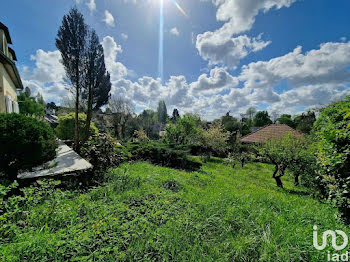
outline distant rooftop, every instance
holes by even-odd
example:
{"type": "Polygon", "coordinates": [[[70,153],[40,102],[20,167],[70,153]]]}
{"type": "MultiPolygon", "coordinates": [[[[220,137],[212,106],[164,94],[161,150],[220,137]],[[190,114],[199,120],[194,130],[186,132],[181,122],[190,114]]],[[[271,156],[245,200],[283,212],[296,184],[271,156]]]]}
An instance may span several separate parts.
{"type": "Polygon", "coordinates": [[[241,138],[241,142],[248,143],[263,143],[269,140],[273,139],[280,138],[290,133],[293,135],[297,136],[301,136],[302,134],[301,132],[294,129],[284,124],[270,124],[255,131],[241,138]]]}
{"type": "Polygon", "coordinates": [[[8,44],[12,44],[12,42],[8,28],[4,24],[0,22],[0,29],[4,31],[5,33],[5,34],[7,41],[8,44]]]}

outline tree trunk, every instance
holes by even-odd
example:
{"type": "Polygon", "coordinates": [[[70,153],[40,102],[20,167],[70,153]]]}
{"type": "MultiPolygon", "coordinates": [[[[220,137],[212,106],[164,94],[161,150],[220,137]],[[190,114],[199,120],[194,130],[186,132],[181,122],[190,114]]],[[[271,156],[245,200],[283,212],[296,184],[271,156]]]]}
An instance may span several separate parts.
{"type": "Polygon", "coordinates": [[[87,141],[89,137],[89,133],[90,129],[92,114],[92,107],[93,91],[91,86],[90,84],[88,96],[88,101],[87,116],[85,128],[85,134],[84,141],[87,141]]]}
{"type": "Polygon", "coordinates": [[[76,89],[75,106],[75,126],[74,135],[75,133],[74,140],[74,144],[75,150],[78,154],[80,152],[79,129],[79,77],[77,78],[76,89]]]}
{"type": "MultiPolygon", "coordinates": [[[[274,180],[275,178],[276,184],[277,186],[283,188],[283,184],[281,180],[281,175],[279,176],[277,176],[277,174],[279,170],[279,168],[277,164],[275,164],[275,169],[273,175],[274,180]]],[[[284,171],[281,171],[279,172],[283,172],[284,175],[284,171]]]]}
{"type": "Polygon", "coordinates": [[[280,176],[275,176],[274,178],[276,182],[276,184],[278,187],[283,188],[283,184],[280,176]]]}
{"type": "Polygon", "coordinates": [[[299,185],[299,175],[295,175],[294,179],[295,181],[294,180],[294,185],[297,186],[299,185]]]}
{"type": "Polygon", "coordinates": [[[241,166],[244,167],[245,161],[244,157],[241,161],[241,166]]]}

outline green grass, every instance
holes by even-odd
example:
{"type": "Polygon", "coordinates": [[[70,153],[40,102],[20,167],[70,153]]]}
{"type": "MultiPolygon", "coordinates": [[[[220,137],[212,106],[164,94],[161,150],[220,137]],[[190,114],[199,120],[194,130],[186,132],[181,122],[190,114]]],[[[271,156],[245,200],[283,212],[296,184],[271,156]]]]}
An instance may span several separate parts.
{"type": "Polygon", "coordinates": [[[203,165],[200,171],[191,173],[155,166],[145,163],[124,164],[110,173],[108,182],[104,185],[85,192],[71,192],[57,191],[39,204],[33,205],[11,223],[3,221],[3,227],[9,227],[0,243],[0,258],[4,261],[131,261],[265,261],[326,261],[327,250],[317,251],[313,246],[312,234],[314,224],[319,225],[319,236],[325,230],[343,229],[350,237],[350,229],[337,220],[335,209],[308,196],[303,188],[294,187],[290,178],[284,178],[285,189],[277,188],[271,176],[273,170],[270,165],[255,163],[233,169],[221,163],[219,158],[203,165]]]}

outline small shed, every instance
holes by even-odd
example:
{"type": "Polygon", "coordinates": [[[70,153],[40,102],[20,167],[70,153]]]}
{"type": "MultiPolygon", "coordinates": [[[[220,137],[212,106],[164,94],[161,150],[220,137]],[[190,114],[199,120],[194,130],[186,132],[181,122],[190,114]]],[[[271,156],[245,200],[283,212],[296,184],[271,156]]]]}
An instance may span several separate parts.
{"type": "Polygon", "coordinates": [[[294,129],[287,125],[283,124],[271,124],[260,128],[253,132],[245,136],[241,137],[240,141],[243,143],[264,143],[268,140],[277,139],[285,136],[290,133],[295,136],[302,136],[301,132],[294,129]]]}

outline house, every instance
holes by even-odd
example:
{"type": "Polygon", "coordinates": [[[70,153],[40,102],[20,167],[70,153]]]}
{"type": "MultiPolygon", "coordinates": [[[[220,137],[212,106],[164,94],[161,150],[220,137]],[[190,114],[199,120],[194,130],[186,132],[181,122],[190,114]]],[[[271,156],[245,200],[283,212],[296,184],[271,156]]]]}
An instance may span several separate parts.
{"type": "Polygon", "coordinates": [[[267,141],[268,140],[270,140],[283,137],[290,133],[295,136],[302,136],[302,133],[284,124],[271,124],[260,128],[253,132],[243,137],[239,140],[243,143],[263,143],[267,141]]]}
{"type": "Polygon", "coordinates": [[[0,22],[0,113],[6,113],[19,112],[19,108],[17,100],[17,90],[23,90],[23,85],[16,66],[15,61],[17,61],[16,55],[14,50],[9,46],[12,42],[8,28],[4,24],[0,22]]]}

